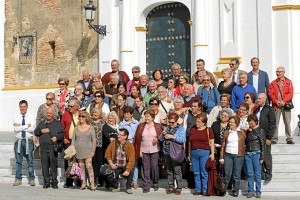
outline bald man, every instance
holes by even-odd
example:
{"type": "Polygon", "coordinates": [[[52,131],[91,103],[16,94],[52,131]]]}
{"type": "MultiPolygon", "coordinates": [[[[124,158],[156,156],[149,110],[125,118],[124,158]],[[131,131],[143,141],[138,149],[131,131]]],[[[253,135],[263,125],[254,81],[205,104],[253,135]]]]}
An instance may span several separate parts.
{"type": "Polygon", "coordinates": [[[283,115],[283,121],[285,126],[285,130],[286,140],[287,144],[294,144],[293,139],[291,135],[291,110],[289,110],[284,107],[286,103],[292,100],[293,96],[293,89],[294,91],[293,85],[291,80],[285,77],[285,68],[281,66],[276,69],[276,73],[277,79],[271,82],[271,83],[268,89],[268,93],[271,101],[272,101],[272,106],[275,110],[276,122],[276,126],[274,134],[272,141],[273,144],[276,144],[278,141],[278,129],[281,115],[283,115]]]}
{"type": "Polygon", "coordinates": [[[57,144],[63,140],[64,136],[64,130],[60,122],[54,119],[55,111],[53,107],[47,108],[45,113],[46,119],[40,122],[36,128],[34,132],[35,136],[39,137],[42,168],[42,174],[44,178],[44,183],[43,188],[45,189],[49,188],[51,183],[52,188],[58,189],[57,171],[58,163],[57,165],[58,159],[58,152],[56,148],[55,148],[57,144]],[[50,173],[51,173],[52,180],[50,182],[50,173]],[[49,174],[49,167],[51,169],[49,174]]]}
{"type": "Polygon", "coordinates": [[[201,102],[201,97],[198,97],[200,96],[194,94],[193,86],[190,84],[185,84],[183,94],[184,94],[183,99],[184,97],[184,102],[183,107],[191,108],[189,107],[191,107],[193,102],[196,100],[200,102],[201,102]]]}
{"type": "Polygon", "coordinates": [[[267,97],[265,93],[260,93],[258,96],[257,102],[259,106],[259,107],[255,112],[254,114],[256,114],[259,120],[259,127],[263,129],[265,133],[266,142],[265,151],[265,157],[262,170],[262,179],[264,179],[266,183],[270,182],[272,178],[272,161],[271,146],[271,142],[276,126],[275,110],[270,106],[267,103],[267,97]]]}
{"type": "Polygon", "coordinates": [[[84,95],[89,96],[92,94],[92,85],[93,81],[89,78],[91,78],[90,76],[90,72],[87,70],[83,70],[82,73],[82,80],[80,80],[76,83],[80,83],[82,84],[84,88],[83,87],[84,91],[84,95]]]}

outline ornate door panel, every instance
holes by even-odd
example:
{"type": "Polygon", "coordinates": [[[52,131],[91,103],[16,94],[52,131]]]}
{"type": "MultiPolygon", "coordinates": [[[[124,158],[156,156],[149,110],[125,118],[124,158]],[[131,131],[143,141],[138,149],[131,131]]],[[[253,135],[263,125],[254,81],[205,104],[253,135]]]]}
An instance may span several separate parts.
{"type": "Polygon", "coordinates": [[[179,63],[181,66],[183,71],[190,74],[191,63],[190,46],[190,26],[188,22],[190,18],[190,14],[188,8],[184,5],[180,3],[172,3],[159,6],[150,11],[147,17],[147,28],[146,47],[146,51],[147,59],[146,57],[147,75],[152,78],[152,71],[155,69],[162,69],[165,78],[171,73],[171,66],[175,63],[179,63]]]}

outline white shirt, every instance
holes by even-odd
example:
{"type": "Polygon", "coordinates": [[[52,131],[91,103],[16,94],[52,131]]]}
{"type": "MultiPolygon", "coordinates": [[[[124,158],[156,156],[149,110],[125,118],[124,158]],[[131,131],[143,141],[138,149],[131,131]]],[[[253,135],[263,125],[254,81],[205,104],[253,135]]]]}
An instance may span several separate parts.
{"type": "Polygon", "coordinates": [[[229,130],[229,133],[227,141],[226,149],[226,153],[233,154],[238,154],[238,138],[237,131],[235,131],[229,130]]]}
{"type": "Polygon", "coordinates": [[[22,139],[22,131],[25,131],[26,133],[26,138],[33,137],[34,135],[34,131],[36,126],[35,122],[36,122],[35,118],[32,114],[28,113],[25,114],[25,125],[22,125],[23,115],[24,114],[19,113],[15,115],[13,122],[13,124],[19,124],[19,126],[12,126],[14,127],[15,137],[19,139],[22,139]],[[28,125],[29,124],[32,126],[28,127],[28,125]]]}
{"type": "Polygon", "coordinates": [[[258,94],[258,82],[259,74],[253,74],[253,86],[255,89],[258,94]]]}

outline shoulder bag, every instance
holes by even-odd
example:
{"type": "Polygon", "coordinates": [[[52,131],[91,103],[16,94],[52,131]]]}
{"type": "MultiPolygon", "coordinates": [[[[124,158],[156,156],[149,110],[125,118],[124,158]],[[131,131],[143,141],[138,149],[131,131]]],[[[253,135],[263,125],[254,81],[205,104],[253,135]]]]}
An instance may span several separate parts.
{"type": "Polygon", "coordinates": [[[180,163],[183,162],[184,158],[184,148],[182,144],[179,144],[174,141],[170,141],[170,157],[172,160],[180,163]]]}
{"type": "MultiPolygon", "coordinates": [[[[291,100],[287,102],[286,102],[284,106],[282,107],[286,110],[292,110],[294,107],[292,100],[291,100]]],[[[282,91],[281,91],[279,86],[277,83],[277,86],[279,90],[282,100],[283,98],[282,91]]]]}

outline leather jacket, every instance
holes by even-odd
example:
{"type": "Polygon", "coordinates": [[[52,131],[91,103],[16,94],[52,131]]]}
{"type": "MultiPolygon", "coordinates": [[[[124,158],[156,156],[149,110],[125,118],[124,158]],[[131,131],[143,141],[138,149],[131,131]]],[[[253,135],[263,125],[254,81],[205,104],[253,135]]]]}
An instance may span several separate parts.
{"type": "MultiPolygon", "coordinates": [[[[238,137],[238,156],[244,156],[245,154],[245,144],[246,134],[242,129],[241,131],[237,131],[238,137]]],[[[224,159],[226,150],[227,141],[228,141],[229,132],[228,130],[223,133],[222,147],[221,145],[221,148],[220,159],[224,159]]]]}
{"type": "Polygon", "coordinates": [[[251,131],[248,130],[247,132],[246,139],[246,152],[249,152],[260,151],[260,160],[264,160],[265,152],[265,134],[263,129],[258,127],[259,128],[254,129],[251,131]]]}

